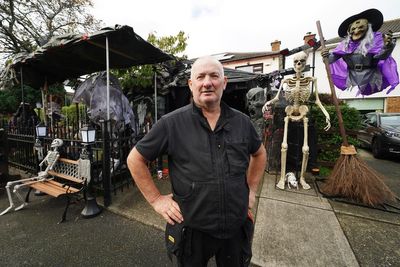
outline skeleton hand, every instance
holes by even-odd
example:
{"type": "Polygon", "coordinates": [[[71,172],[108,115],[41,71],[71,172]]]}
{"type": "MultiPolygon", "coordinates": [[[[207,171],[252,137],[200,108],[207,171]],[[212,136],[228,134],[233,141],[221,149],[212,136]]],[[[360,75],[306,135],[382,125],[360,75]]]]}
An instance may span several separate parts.
{"type": "Polygon", "coordinates": [[[324,58],[328,58],[330,53],[329,54],[329,49],[327,48],[322,48],[321,52],[321,56],[324,58]]]}
{"type": "Polygon", "coordinates": [[[268,101],[267,101],[262,108],[262,113],[264,113],[269,110],[270,110],[271,106],[272,102],[273,104],[272,100],[268,101]]]}
{"type": "Polygon", "coordinates": [[[390,29],[388,33],[384,35],[384,44],[386,47],[391,46],[393,38],[393,33],[390,29]]]}
{"type": "Polygon", "coordinates": [[[327,117],[326,120],[327,125],[324,127],[324,130],[327,131],[329,130],[331,126],[330,120],[331,119],[327,117]]]}

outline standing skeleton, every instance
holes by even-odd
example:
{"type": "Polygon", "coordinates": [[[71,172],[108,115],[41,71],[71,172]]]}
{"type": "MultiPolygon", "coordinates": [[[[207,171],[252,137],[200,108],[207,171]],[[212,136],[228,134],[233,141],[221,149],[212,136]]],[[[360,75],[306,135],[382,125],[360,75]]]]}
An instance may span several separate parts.
{"type": "Polygon", "coordinates": [[[11,187],[15,184],[13,191],[21,202],[24,202],[14,210],[20,210],[28,204],[23,198],[18,191],[22,187],[27,186],[34,183],[40,182],[46,180],[53,179],[48,177],[48,171],[52,170],[58,160],[59,156],[58,148],[62,146],[63,142],[61,139],[54,139],[51,144],[51,148],[54,150],[49,150],[45,158],[41,161],[39,165],[41,171],[43,164],[46,164],[47,166],[45,170],[38,173],[38,176],[33,177],[9,182],[7,183],[6,188],[10,206],[0,214],[0,216],[5,214],[15,206],[12,198],[11,191],[11,187]]]}
{"type": "Polygon", "coordinates": [[[308,136],[308,119],[307,115],[309,108],[305,105],[311,94],[310,85],[315,83],[315,94],[316,100],[315,102],[324,114],[326,118],[327,125],[324,129],[326,132],[330,127],[330,117],[326,110],[322,105],[319,99],[317,89],[317,79],[313,77],[303,77],[302,73],[305,68],[308,55],[304,52],[300,52],[294,56],[294,65],[295,75],[294,77],[283,80],[276,96],[271,100],[265,103],[262,109],[263,113],[273,104],[279,100],[279,96],[284,84],[286,84],[285,93],[285,98],[289,104],[285,110],[286,116],[284,119],[284,132],[283,141],[281,147],[281,174],[280,179],[276,186],[281,189],[284,189],[285,185],[286,162],[288,146],[287,141],[288,127],[289,121],[295,121],[293,122],[303,121],[304,127],[304,137],[302,149],[303,156],[302,161],[300,179],[300,183],[303,189],[310,189],[310,186],[306,182],[304,176],[306,169],[309,155],[308,136]]]}

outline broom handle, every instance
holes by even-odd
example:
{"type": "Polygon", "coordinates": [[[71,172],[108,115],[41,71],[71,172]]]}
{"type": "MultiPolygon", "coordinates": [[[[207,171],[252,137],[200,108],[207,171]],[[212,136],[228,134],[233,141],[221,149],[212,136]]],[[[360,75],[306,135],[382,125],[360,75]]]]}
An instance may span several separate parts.
{"type": "MultiPolygon", "coordinates": [[[[345,146],[349,146],[349,145],[343,122],[342,115],[338,102],[338,100],[336,94],[334,85],[332,81],[331,73],[328,58],[323,58],[323,62],[324,62],[327,75],[329,83],[333,101],[334,105],[335,105],[336,111],[338,118],[338,123],[341,137],[342,137],[344,147],[345,146]]],[[[325,41],[322,32],[320,21],[317,21],[316,24],[317,24],[318,34],[320,38],[321,46],[323,48],[325,48],[325,41]]]]}

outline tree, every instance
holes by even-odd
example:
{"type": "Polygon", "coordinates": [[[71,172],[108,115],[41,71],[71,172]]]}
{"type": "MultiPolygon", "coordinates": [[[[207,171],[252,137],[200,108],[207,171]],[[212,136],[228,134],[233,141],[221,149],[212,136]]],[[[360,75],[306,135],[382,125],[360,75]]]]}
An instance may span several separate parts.
{"type": "MultiPolygon", "coordinates": [[[[116,70],[112,71],[114,75],[118,77],[121,83],[122,88],[124,88],[124,92],[135,90],[136,91],[140,91],[151,86],[153,82],[154,76],[154,66],[150,65],[145,65],[143,66],[136,66],[128,69],[116,70]]],[[[177,35],[173,36],[174,35],[169,36],[157,37],[155,32],[149,34],[147,40],[156,47],[171,55],[181,59],[186,59],[187,57],[184,53],[187,46],[186,42],[188,38],[182,30],[177,35]]]]}
{"type": "Polygon", "coordinates": [[[101,22],[97,20],[87,12],[87,7],[92,6],[92,0],[71,0],[67,1],[63,0],[0,0],[0,51],[3,59],[20,52],[32,52],[39,46],[43,45],[53,36],[67,33],[97,30],[101,22]]]}

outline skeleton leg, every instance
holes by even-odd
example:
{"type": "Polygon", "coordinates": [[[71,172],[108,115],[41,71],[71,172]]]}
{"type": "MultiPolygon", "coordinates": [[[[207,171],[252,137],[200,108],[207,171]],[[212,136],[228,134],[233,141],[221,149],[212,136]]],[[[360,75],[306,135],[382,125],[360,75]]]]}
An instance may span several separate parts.
{"type": "Polygon", "coordinates": [[[3,211],[0,215],[1,216],[5,214],[14,207],[14,203],[13,202],[11,193],[10,188],[10,187],[12,184],[12,182],[8,182],[6,186],[6,189],[7,193],[10,206],[3,211]]]}
{"type": "Polygon", "coordinates": [[[303,189],[310,189],[310,187],[306,182],[304,176],[304,175],[306,171],[309,155],[308,136],[308,118],[306,117],[303,118],[304,130],[304,137],[302,150],[303,154],[302,164],[300,178],[300,184],[302,185],[303,189]]]}
{"type": "MultiPolygon", "coordinates": [[[[15,186],[13,191],[15,194],[15,187],[19,186],[18,185],[19,183],[36,179],[38,177],[34,177],[30,178],[22,179],[19,180],[8,182],[6,186],[6,189],[9,201],[10,206],[0,214],[0,216],[5,214],[15,206],[15,205],[12,198],[11,190],[11,186],[15,185],[15,186]]],[[[21,201],[25,203],[25,202],[22,197],[18,194],[17,195],[17,196],[21,201]]],[[[22,206],[22,208],[24,204],[22,205],[16,209],[16,210],[22,206]]]]}
{"type": "Polygon", "coordinates": [[[286,164],[287,152],[288,148],[287,139],[288,130],[289,116],[286,116],[284,119],[284,132],[283,141],[281,145],[281,176],[279,181],[276,186],[280,189],[284,190],[285,184],[286,164]]]}

